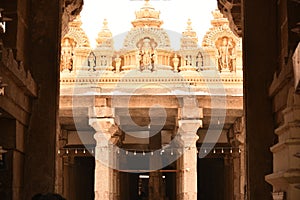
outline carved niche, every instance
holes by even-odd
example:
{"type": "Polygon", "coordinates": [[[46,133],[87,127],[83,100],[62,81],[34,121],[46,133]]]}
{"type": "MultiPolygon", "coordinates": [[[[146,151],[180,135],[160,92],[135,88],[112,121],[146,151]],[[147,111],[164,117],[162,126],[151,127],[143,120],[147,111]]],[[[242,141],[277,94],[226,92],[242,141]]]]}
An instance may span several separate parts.
{"type": "Polygon", "coordinates": [[[141,71],[146,70],[154,71],[155,70],[155,66],[157,63],[157,54],[156,50],[157,44],[154,40],[149,38],[150,37],[146,37],[142,39],[137,43],[138,53],[136,56],[137,64],[139,67],[139,68],[141,71]]]}
{"type": "Polygon", "coordinates": [[[220,72],[225,71],[229,71],[231,72],[236,71],[236,44],[234,41],[231,37],[224,36],[219,38],[218,38],[215,44],[216,48],[216,64],[217,62],[218,69],[220,72]]]}
{"type": "Polygon", "coordinates": [[[67,37],[65,38],[64,38],[62,42],[61,53],[61,58],[60,69],[61,71],[68,70],[71,72],[73,69],[73,65],[74,49],[76,46],[76,41],[72,39],[67,37]]]}

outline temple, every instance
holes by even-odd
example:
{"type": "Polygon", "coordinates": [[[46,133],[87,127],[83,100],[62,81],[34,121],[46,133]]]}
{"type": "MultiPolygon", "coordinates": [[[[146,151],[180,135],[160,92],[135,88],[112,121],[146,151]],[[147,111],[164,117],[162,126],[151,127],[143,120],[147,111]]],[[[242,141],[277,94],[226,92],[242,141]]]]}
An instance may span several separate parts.
{"type": "MultiPolygon", "coordinates": [[[[0,0],[0,200],[27,200],[36,199],[42,194],[57,193],[69,200],[209,200],[300,200],[300,14],[300,0],[215,0],[218,6],[212,13],[211,26],[203,38],[199,38],[193,21],[187,19],[186,29],[171,33],[163,27],[167,25],[167,19],[161,19],[161,13],[151,5],[152,1],[146,0],[127,23],[132,27],[127,33],[120,49],[114,48],[117,39],[110,30],[119,25],[104,19],[99,21],[101,30],[98,35],[96,48],[91,48],[90,41],[81,27],[80,13],[86,0],[0,0]],[[173,34],[177,34],[179,47],[173,48],[173,34]]],[[[195,1],[187,6],[198,6],[195,1]]]]}
{"type": "Polygon", "coordinates": [[[114,49],[114,38],[109,28],[109,22],[104,19],[102,28],[98,35],[96,48],[91,48],[87,37],[82,29],[79,16],[69,24],[69,30],[62,39],[60,83],[60,99],[59,118],[61,131],[58,150],[59,154],[57,158],[64,176],[61,190],[67,198],[74,199],[75,184],[68,180],[84,180],[95,187],[89,189],[83,186],[80,190],[91,194],[95,193],[95,199],[128,199],[167,200],[216,199],[220,197],[224,199],[243,199],[245,180],[245,155],[244,151],[245,133],[243,126],[243,87],[241,38],[237,37],[229,28],[229,22],[218,9],[212,12],[213,18],[210,28],[199,46],[197,34],[193,29],[191,19],[187,20],[186,30],[177,30],[182,33],[180,37],[180,49],[174,50],[163,24],[160,13],[146,0],[144,4],[135,14],[136,18],[131,23],[133,28],[128,31],[121,49],[114,49]],[[77,170],[79,166],[95,173],[88,178],[77,170]],[[216,193],[212,188],[219,188],[216,193]],[[94,169],[92,163],[95,156],[94,169]],[[89,158],[91,163],[87,164],[89,158]]]}

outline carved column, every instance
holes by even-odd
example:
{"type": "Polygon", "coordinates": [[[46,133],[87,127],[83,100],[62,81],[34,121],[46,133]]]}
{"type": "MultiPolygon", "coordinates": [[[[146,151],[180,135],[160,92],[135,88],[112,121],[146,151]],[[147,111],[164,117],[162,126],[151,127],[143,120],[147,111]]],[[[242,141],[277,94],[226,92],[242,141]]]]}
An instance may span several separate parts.
{"type": "Polygon", "coordinates": [[[89,120],[89,124],[94,128],[96,132],[94,136],[96,141],[95,158],[95,185],[94,183],[95,191],[95,200],[106,199],[111,200],[115,200],[117,195],[114,194],[116,184],[113,180],[114,178],[114,174],[113,170],[108,166],[112,166],[115,161],[113,148],[112,137],[117,130],[116,126],[113,118],[93,118],[89,120]]]}
{"type": "Polygon", "coordinates": [[[197,200],[197,152],[196,143],[198,139],[197,132],[198,128],[202,126],[202,121],[199,119],[203,117],[203,111],[201,107],[199,109],[197,99],[192,97],[184,97],[182,100],[182,107],[178,109],[178,118],[179,116],[178,125],[178,130],[177,135],[178,141],[183,150],[182,155],[177,164],[177,168],[181,171],[177,175],[177,182],[177,200],[197,200]]]}
{"type": "Polygon", "coordinates": [[[178,161],[178,166],[180,170],[179,174],[180,183],[178,184],[177,195],[177,200],[197,200],[197,154],[196,143],[198,139],[197,130],[201,124],[201,120],[179,120],[179,129],[178,133],[181,140],[181,143],[184,149],[185,149],[181,158],[179,162],[178,161]]]}
{"type": "Polygon", "coordinates": [[[245,158],[245,135],[244,118],[237,118],[232,127],[228,132],[228,136],[229,142],[232,146],[234,150],[231,150],[231,154],[233,169],[233,182],[232,186],[234,197],[233,199],[238,200],[242,200],[246,197],[245,196],[244,190],[246,182],[246,170],[245,165],[246,167],[245,158]]]}

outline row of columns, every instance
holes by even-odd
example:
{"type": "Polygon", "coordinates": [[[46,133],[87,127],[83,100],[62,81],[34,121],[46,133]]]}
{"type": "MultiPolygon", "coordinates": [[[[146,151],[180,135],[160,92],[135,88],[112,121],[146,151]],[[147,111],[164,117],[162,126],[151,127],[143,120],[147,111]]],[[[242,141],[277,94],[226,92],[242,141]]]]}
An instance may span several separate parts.
{"type": "MultiPolygon", "coordinates": [[[[105,119],[90,119],[90,125],[96,130],[95,137],[96,142],[95,157],[95,200],[106,199],[116,200],[119,199],[119,189],[118,174],[115,170],[111,168],[117,161],[112,149],[114,145],[111,140],[111,136],[115,133],[116,129],[113,118],[107,118],[105,119]]],[[[178,200],[197,200],[197,152],[196,143],[198,139],[196,132],[200,125],[200,120],[179,120],[179,136],[185,150],[178,162],[178,168],[180,172],[177,174],[178,178],[177,191],[178,200]]],[[[151,172],[149,183],[153,191],[150,191],[150,199],[158,199],[161,197],[162,193],[157,185],[160,185],[161,177],[161,173],[157,172],[151,172]]]]}
{"type": "MultiPolygon", "coordinates": [[[[118,200],[120,191],[118,179],[118,172],[111,167],[116,165],[118,161],[117,160],[113,150],[110,149],[116,148],[116,143],[118,139],[116,139],[118,128],[115,124],[113,113],[113,109],[110,110],[106,107],[96,109],[102,109],[100,118],[94,114],[89,120],[90,127],[93,127],[96,132],[94,136],[96,141],[95,156],[95,200],[105,199],[114,200],[118,200]],[[105,115],[106,112],[109,115],[105,115]]],[[[179,171],[178,175],[177,192],[177,200],[197,200],[197,152],[196,143],[198,139],[197,132],[202,123],[200,119],[201,113],[201,108],[195,109],[193,110],[197,112],[187,112],[187,110],[191,111],[190,106],[195,106],[193,103],[184,108],[179,109],[178,132],[176,136],[181,147],[185,150],[177,163],[179,171]],[[198,121],[194,119],[198,117],[198,121]]],[[[158,182],[161,178],[161,173],[157,172],[150,172],[150,187],[152,184],[154,190],[149,192],[150,196],[150,199],[161,199],[161,193],[157,184],[162,185],[158,182]]],[[[152,160],[149,162],[158,162],[157,160],[152,160]]],[[[189,100],[184,102],[190,103],[192,101],[189,100]]]]}

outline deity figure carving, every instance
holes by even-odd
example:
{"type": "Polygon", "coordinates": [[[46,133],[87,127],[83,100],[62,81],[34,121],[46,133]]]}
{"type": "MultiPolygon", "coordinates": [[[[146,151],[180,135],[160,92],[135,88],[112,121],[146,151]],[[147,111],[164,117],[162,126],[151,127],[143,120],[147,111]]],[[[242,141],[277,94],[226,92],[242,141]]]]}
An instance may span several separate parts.
{"type": "Polygon", "coordinates": [[[119,55],[115,58],[116,68],[116,72],[119,73],[120,71],[121,61],[121,57],[120,59],[119,55]]]}
{"type": "Polygon", "coordinates": [[[174,67],[174,71],[177,72],[178,70],[179,63],[179,59],[176,53],[174,57],[172,60],[174,67]]]}
{"type": "Polygon", "coordinates": [[[236,61],[235,48],[235,44],[232,38],[229,38],[225,36],[223,37],[218,39],[216,43],[217,50],[216,55],[218,69],[220,72],[225,70],[229,70],[230,72],[235,71],[236,66],[235,59],[236,61]]]}
{"type": "Polygon", "coordinates": [[[154,71],[155,70],[155,66],[157,63],[157,53],[155,49],[156,47],[156,43],[152,40],[149,39],[151,38],[143,38],[137,45],[138,49],[139,49],[137,54],[136,57],[136,61],[138,66],[141,71],[146,70],[154,71]]]}
{"type": "Polygon", "coordinates": [[[95,66],[96,68],[96,57],[94,53],[92,52],[91,52],[88,57],[88,67],[89,67],[88,71],[93,70],[91,71],[96,71],[95,66]]]}
{"type": "Polygon", "coordinates": [[[71,72],[73,69],[73,50],[76,44],[77,43],[73,40],[69,38],[65,38],[62,43],[61,59],[61,63],[60,68],[61,71],[68,70],[71,72]]]}
{"type": "Polygon", "coordinates": [[[204,66],[203,61],[203,56],[201,52],[199,52],[196,57],[196,66],[198,71],[204,70],[203,69],[203,64],[204,66]]]}

